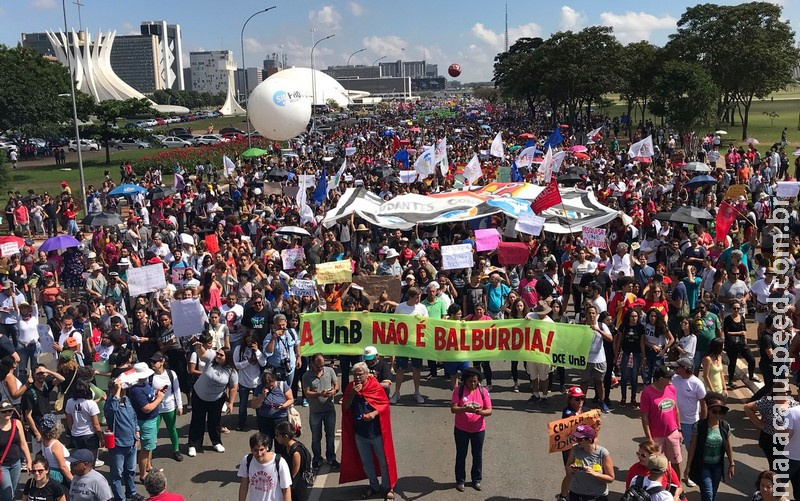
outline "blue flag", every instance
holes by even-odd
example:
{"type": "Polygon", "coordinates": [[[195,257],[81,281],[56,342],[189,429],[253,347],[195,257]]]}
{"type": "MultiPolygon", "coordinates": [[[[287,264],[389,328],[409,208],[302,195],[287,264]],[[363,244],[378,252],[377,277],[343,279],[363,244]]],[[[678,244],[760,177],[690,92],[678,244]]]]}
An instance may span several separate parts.
{"type": "Polygon", "coordinates": [[[409,155],[407,149],[402,149],[395,152],[394,159],[402,163],[405,169],[409,169],[409,155]]]}
{"type": "Polygon", "coordinates": [[[320,204],[325,200],[327,196],[327,178],[326,169],[324,165],[322,171],[319,181],[315,190],[312,196],[312,200],[318,204],[320,204]]]}
{"type": "Polygon", "coordinates": [[[516,163],[516,161],[515,160],[512,164],[511,170],[510,174],[511,182],[522,182],[525,180],[524,179],[516,163]]]}
{"type": "Polygon", "coordinates": [[[546,151],[548,147],[554,148],[561,144],[564,140],[563,136],[557,127],[550,135],[546,141],[542,149],[546,151]]]}
{"type": "Polygon", "coordinates": [[[528,139],[524,147],[527,148],[532,146],[536,146],[536,141],[533,139],[528,139]]]}

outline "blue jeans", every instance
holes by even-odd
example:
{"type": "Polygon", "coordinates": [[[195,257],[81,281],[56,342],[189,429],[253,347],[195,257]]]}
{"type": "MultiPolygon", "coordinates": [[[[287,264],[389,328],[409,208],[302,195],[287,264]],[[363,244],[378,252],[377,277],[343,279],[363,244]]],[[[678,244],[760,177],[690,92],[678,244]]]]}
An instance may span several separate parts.
{"type": "Polygon", "coordinates": [[[0,488],[2,489],[2,496],[0,496],[0,501],[13,501],[15,498],[15,493],[18,485],[21,472],[21,460],[17,460],[11,467],[2,466],[2,483],[0,488]]]}
{"type": "Polygon", "coordinates": [[[375,491],[382,490],[387,491],[391,488],[387,462],[383,446],[382,437],[380,436],[370,439],[363,437],[355,433],[355,440],[364,471],[369,480],[370,486],[375,491]],[[377,458],[381,472],[381,483],[379,485],[375,470],[373,455],[377,458]]]}
{"type": "Polygon", "coordinates": [[[68,222],[66,230],[67,234],[73,236],[80,232],[79,228],[76,221],[72,219],[71,218],[68,222]]]}
{"type": "Polygon", "coordinates": [[[652,377],[655,369],[660,366],[664,364],[664,359],[656,354],[655,350],[654,350],[649,347],[645,348],[646,364],[646,368],[643,382],[645,386],[649,385],[652,381],[652,377]]]}
{"type": "Polygon", "coordinates": [[[111,454],[111,463],[110,467],[111,479],[111,486],[115,501],[123,501],[136,495],[135,477],[137,464],[137,451],[135,446],[117,446],[110,450],[111,454]],[[125,485],[123,490],[123,480],[125,485]]]}
{"type": "Polygon", "coordinates": [[[30,364],[29,374],[34,374],[36,366],[38,362],[38,356],[41,350],[39,341],[37,341],[27,345],[23,345],[19,343],[16,343],[17,352],[20,360],[18,364],[16,374],[18,375],[20,370],[27,369],[30,364]]]}
{"type": "Polygon", "coordinates": [[[322,435],[324,426],[326,449],[326,460],[331,461],[336,459],[335,448],[335,436],[336,414],[335,408],[320,413],[314,412],[309,412],[309,421],[312,435],[311,444],[313,456],[313,461],[322,462],[321,445],[322,435]]]}
{"type": "Polygon", "coordinates": [[[702,501],[714,501],[716,498],[718,487],[723,474],[723,466],[724,460],[716,464],[704,464],[702,471],[701,481],[698,486],[700,491],[702,501]]]}
{"type": "Polygon", "coordinates": [[[472,458],[471,479],[474,484],[482,481],[482,452],[485,435],[485,431],[475,432],[467,432],[454,427],[454,434],[456,446],[455,471],[456,484],[464,484],[466,481],[466,458],[468,449],[471,445],[472,453],[472,458]]]}
{"type": "Polygon", "coordinates": [[[261,385],[254,389],[239,385],[238,390],[239,407],[238,408],[238,425],[243,428],[246,424],[249,395],[251,394],[255,397],[261,393],[261,385]]]}
{"type": "Polygon", "coordinates": [[[628,352],[623,352],[621,360],[621,364],[620,368],[621,372],[621,377],[620,386],[622,399],[626,399],[628,382],[630,382],[632,396],[632,400],[635,400],[637,395],[639,371],[641,364],[641,353],[639,352],[632,353],[628,352]],[[633,356],[633,367],[629,367],[630,359],[633,356]]]}

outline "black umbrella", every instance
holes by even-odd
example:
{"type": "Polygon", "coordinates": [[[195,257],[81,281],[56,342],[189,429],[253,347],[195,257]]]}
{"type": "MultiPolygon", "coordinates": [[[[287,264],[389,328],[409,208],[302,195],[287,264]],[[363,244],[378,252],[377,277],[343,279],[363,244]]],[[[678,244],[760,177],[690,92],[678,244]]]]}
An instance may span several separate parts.
{"type": "Polygon", "coordinates": [[[701,220],[710,220],[715,218],[707,211],[697,207],[681,206],[676,209],[669,211],[657,213],[654,217],[654,219],[673,222],[689,224],[700,224],[701,220]]]}
{"type": "Polygon", "coordinates": [[[575,183],[583,181],[582,177],[576,174],[572,173],[568,173],[562,175],[557,178],[557,181],[562,184],[575,183]]]}
{"type": "Polygon", "coordinates": [[[146,198],[153,200],[161,199],[166,198],[174,194],[177,191],[171,187],[165,187],[157,186],[159,187],[150,188],[146,194],[146,198]]]}
{"type": "Polygon", "coordinates": [[[268,172],[268,177],[279,178],[287,178],[289,174],[285,169],[279,168],[275,168],[268,172]]]}
{"type": "Polygon", "coordinates": [[[116,226],[124,223],[123,219],[117,213],[111,212],[99,212],[88,214],[82,221],[82,225],[87,225],[93,227],[116,226]]]}

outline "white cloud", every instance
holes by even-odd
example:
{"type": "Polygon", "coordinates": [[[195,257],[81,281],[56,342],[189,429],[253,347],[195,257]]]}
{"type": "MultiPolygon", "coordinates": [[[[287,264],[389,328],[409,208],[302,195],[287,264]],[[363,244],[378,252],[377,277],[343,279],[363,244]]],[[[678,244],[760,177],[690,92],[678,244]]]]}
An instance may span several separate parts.
{"type": "Polygon", "coordinates": [[[332,29],[337,29],[340,27],[341,15],[336,10],[333,5],[327,5],[316,11],[311,11],[308,16],[313,28],[314,27],[322,27],[332,29]]]}
{"type": "Polygon", "coordinates": [[[365,13],[364,12],[364,7],[358,3],[354,1],[352,1],[348,3],[348,8],[350,12],[353,16],[360,16],[365,13]]]}
{"type": "Polygon", "coordinates": [[[643,12],[629,12],[622,14],[616,14],[609,12],[604,12],[600,14],[600,24],[613,27],[614,33],[620,42],[625,43],[649,40],[653,31],[669,29],[675,29],[677,21],[677,19],[668,15],[664,15],[660,17],[643,12]]]}
{"type": "Polygon", "coordinates": [[[56,4],[55,0],[34,0],[31,5],[35,8],[42,10],[55,8],[56,4]]]}
{"type": "Polygon", "coordinates": [[[131,23],[129,22],[124,22],[121,26],[121,31],[123,35],[139,35],[141,34],[139,29],[131,23]]]}
{"type": "Polygon", "coordinates": [[[577,11],[569,6],[565,5],[561,7],[561,16],[560,29],[563,31],[569,30],[574,31],[580,30],[584,25],[586,21],[586,16],[581,12],[577,11]]]}
{"type": "MultiPolygon", "coordinates": [[[[498,33],[488,28],[481,23],[476,23],[471,30],[472,34],[498,52],[504,50],[504,33],[498,33]]],[[[541,27],[535,23],[528,23],[524,25],[509,28],[509,46],[513,45],[516,40],[520,38],[541,36],[542,32],[541,27]]]]}
{"type": "MultiPolygon", "coordinates": [[[[310,58],[311,46],[307,44],[300,43],[294,40],[287,40],[283,45],[283,51],[287,57],[287,63],[289,67],[310,68],[311,66],[310,58]]],[[[314,52],[315,66],[316,69],[325,69],[331,62],[330,56],[335,52],[324,43],[318,45],[314,52]]]]}
{"type": "Polygon", "coordinates": [[[265,55],[267,50],[265,45],[259,40],[255,38],[249,37],[245,37],[243,41],[244,43],[244,50],[249,53],[256,53],[260,55],[265,55]]]}
{"type": "Polygon", "coordinates": [[[392,35],[382,37],[378,36],[363,37],[362,42],[363,46],[367,48],[373,53],[377,55],[376,57],[387,56],[383,62],[397,60],[403,57],[403,53],[402,49],[408,46],[407,41],[400,37],[392,35]]]}

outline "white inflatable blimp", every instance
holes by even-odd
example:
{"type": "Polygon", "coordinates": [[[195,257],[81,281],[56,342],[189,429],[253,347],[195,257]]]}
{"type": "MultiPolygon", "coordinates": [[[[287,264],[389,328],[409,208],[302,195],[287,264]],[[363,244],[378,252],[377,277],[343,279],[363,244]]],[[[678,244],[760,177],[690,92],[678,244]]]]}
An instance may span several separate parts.
{"type": "Polygon", "coordinates": [[[311,117],[311,98],[302,86],[292,79],[286,79],[276,74],[259,84],[253,91],[248,101],[249,117],[256,130],[267,138],[274,140],[290,140],[305,131],[311,117]]]}

